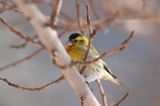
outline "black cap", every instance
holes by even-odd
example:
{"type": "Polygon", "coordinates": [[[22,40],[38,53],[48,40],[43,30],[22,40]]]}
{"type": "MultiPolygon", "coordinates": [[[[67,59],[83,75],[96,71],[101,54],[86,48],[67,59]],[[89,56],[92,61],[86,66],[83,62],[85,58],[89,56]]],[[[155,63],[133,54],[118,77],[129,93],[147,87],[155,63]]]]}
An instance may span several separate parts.
{"type": "Polygon", "coordinates": [[[81,35],[80,33],[72,33],[69,37],[69,39],[70,41],[78,37],[78,36],[82,36],[81,35]]]}

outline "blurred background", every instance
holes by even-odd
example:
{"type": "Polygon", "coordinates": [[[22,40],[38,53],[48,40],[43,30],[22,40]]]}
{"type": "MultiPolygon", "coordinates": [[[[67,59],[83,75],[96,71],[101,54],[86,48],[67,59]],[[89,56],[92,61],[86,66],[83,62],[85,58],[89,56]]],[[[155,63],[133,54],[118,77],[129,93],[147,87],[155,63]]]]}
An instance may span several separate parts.
{"type": "MultiPolygon", "coordinates": [[[[121,104],[121,106],[160,106],[160,50],[159,46],[160,42],[160,26],[159,22],[160,16],[159,17],[160,4],[160,0],[119,0],[93,0],[93,5],[94,3],[96,13],[101,17],[97,19],[92,13],[91,16],[91,20],[95,21],[104,19],[113,15],[118,11],[118,15],[115,21],[110,25],[106,27],[101,28],[97,33],[93,41],[94,46],[97,48],[100,53],[109,50],[117,45],[127,38],[130,32],[134,29],[135,33],[133,39],[129,43],[127,47],[124,51],[116,53],[104,59],[108,64],[113,73],[120,79],[122,80],[129,89],[129,95],[121,104]]],[[[0,106],[65,106],[76,106],[80,105],[79,102],[71,88],[65,80],[64,80],[56,84],[54,84],[39,92],[32,92],[24,91],[11,87],[4,83],[5,82],[0,81],[0,106]]],[[[43,85],[60,76],[59,70],[53,65],[51,60],[46,52],[44,50],[31,59],[20,64],[16,66],[5,70],[0,72],[0,77],[4,77],[14,83],[28,87],[37,87],[43,85]]],[[[14,49],[10,48],[10,45],[19,45],[24,42],[15,37],[14,33],[10,33],[4,25],[0,23],[0,67],[4,66],[19,59],[24,57],[36,50],[37,48],[36,46],[30,43],[24,48],[20,49],[14,49]]],[[[1,12],[1,16],[14,26],[20,31],[28,35],[33,35],[36,33],[24,17],[20,14],[11,10],[9,11],[1,12]]],[[[102,81],[106,93],[111,103],[114,103],[120,99],[127,91],[118,86],[114,85],[106,81],[102,81]]],[[[75,0],[64,0],[62,7],[62,11],[64,12],[76,22],[76,11],[75,0]]],[[[51,15],[51,8],[43,2],[38,4],[39,9],[46,15],[51,15]]],[[[79,32],[79,30],[71,30],[66,32],[61,38],[62,42],[67,41],[67,37],[73,32],[79,32]]],[[[93,92],[100,101],[100,99],[97,88],[95,83],[91,83],[89,87],[93,89],[93,92]]],[[[81,5],[81,15],[85,20],[86,13],[84,1],[80,1],[81,5]]],[[[61,29],[58,29],[58,30],[60,34],[61,29]]],[[[51,0],[49,0],[43,0],[47,2],[51,0]]],[[[62,15],[60,18],[63,19],[62,15]]],[[[87,33],[87,29],[85,32],[87,33]]]]}

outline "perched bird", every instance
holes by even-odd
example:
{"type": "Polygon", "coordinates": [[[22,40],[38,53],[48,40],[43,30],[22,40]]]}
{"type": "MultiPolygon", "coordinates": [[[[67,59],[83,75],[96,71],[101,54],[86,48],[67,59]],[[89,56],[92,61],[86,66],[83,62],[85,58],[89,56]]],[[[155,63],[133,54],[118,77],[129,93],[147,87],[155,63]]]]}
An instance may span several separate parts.
{"type": "MultiPolygon", "coordinates": [[[[110,69],[109,69],[107,64],[101,59],[99,59],[99,60],[93,63],[89,64],[86,66],[85,66],[81,64],[77,64],[76,67],[79,71],[82,76],[84,77],[86,82],[89,83],[98,79],[108,80],[115,84],[120,84],[120,81],[112,74],[110,69]]],[[[83,61],[85,59],[88,46],[89,41],[88,40],[84,35],[78,33],[74,33],[69,36],[69,41],[68,41],[66,46],[66,50],[68,54],[71,58],[74,61],[72,62],[83,61]]],[[[99,57],[99,54],[92,44],[91,44],[86,60],[86,61],[95,59],[95,58],[99,57]]]]}

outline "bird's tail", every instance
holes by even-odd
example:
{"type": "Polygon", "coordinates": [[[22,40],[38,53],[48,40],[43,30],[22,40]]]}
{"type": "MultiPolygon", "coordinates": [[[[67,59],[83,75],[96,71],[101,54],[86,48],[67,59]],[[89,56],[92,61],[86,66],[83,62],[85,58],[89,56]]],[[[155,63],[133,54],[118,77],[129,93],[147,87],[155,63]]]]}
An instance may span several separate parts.
{"type": "Polygon", "coordinates": [[[102,74],[105,75],[101,78],[104,80],[108,80],[117,85],[120,85],[122,83],[116,76],[112,74],[110,69],[108,68],[106,64],[103,65],[105,66],[103,66],[105,70],[105,71],[102,72],[106,72],[102,74]]]}
{"type": "Polygon", "coordinates": [[[113,83],[113,84],[120,85],[120,87],[127,91],[127,92],[130,91],[130,87],[129,89],[128,86],[126,86],[123,82],[113,75],[111,76],[112,75],[108,76],[106,75],[102,77],[103,80],[107,80],[113,83]]]}
{"type": "Polygon", "coordinates": [[[101,78],[104,80],[108,80],[117,85],[119,85],[123,83],[118,79],[115,77],[111,77],[105,76],[101,78]]]}

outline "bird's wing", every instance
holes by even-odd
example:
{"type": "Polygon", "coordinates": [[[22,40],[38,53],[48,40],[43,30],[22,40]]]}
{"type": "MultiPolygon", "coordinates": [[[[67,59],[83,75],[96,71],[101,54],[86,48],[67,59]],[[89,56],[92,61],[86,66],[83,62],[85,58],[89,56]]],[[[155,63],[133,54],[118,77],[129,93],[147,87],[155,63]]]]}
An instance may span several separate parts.
{"type": "Polygon", "coordinates": [[[116,76],[112,74],[111,70],[108,68],[106,64],[103,65],[104,68],[112,77],[117,79],[117,77],[116,76]]]}
{"type": "MultiPolygon", "coordinates": [[[[100,56],[98,52],[94,47],[95,46],[91,46],[90,53],[89,57],[90,55],[91,57],[90,58],[94,59],[95,57],[99,57],[100,56]]],[[[110,70],[105,62],[101,59],[100,58],[101,63],[102,61],[103,67],[112,77],[117,79],[117,77],[116,76],[112,74],[111,70],[110,70]]]]}

